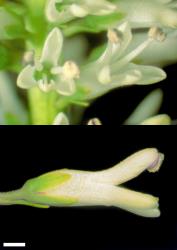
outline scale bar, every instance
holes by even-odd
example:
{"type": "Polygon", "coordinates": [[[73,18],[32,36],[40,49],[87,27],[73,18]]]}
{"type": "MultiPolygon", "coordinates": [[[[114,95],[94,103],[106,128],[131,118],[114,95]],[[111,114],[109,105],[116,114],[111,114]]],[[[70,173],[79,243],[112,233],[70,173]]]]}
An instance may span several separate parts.
{"type": "Polygon", "coordinates": [[[26,245],[26,243],[12,243],[4,242],[3,245],[3,247],[25,247],[26,245]]]}

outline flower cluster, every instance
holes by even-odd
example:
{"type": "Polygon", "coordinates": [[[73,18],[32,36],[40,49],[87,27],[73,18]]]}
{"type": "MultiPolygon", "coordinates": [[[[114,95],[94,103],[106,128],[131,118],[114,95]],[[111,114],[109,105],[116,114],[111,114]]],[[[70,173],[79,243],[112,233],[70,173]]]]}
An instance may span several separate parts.
{"type": "Polygon", "coordinates": [[[104,94],[112,89],[119,87],[136,84],[151,84],[163,80],[166,76],[165,72],[157,67],[137,65],[131,62],[154,40],[164,41],[164,35],[158,28],[154,27],[150,29],[147,39],[131,52],[126,53],[127,48],[131,42],[132,38],[131,30],[128,23],[123,23],[116,28],[108,30],[108,44],[103,54],[95,61],[85,65],[79,68],[75,62],[71,61],[66,61],[63,66],[58,65],[63,45],[63,37],[61,32],[58,28],[54,28],[48,36],[45,42],[40,60],[36,60],[34,65],[27,65],[18,76],[17,83],[19,87],[25,88],[29,88],[38,84],[41,90],[46,91],[56,90],[60,95],[73,95],[79,87],[84,93],[83,99],[92,99],[104,94]]]}
{"type": "MultiPolygon", "coordinates": [[[[17,86],[26,90],[26,102],[22,103],[18,92],[15,87],[12,94],[7,94],[4,88],[0,88],[1,104],[7,98],[10,109],[3,106],[0,110],[0,119],[5,124],[17,123],[24,124],[78,124],[82,119],[83,109],[91,104],[93,100],[117,88],[135,85],[147,85],[157,83],[166,78],[166,73],[162,68],[177,61],[177,0],[96,0],[41,0],[36,2],[32,0],[22,1],[0,1],[0,18],[1,22],[0,29],[0,69],[7,73],[15,73],[17,77],[17,86]],[[17,103],[20,111],[16,112],[11,102],[12,96],[16,99],[20,99],[13,103],[17,103]],[[29,105],[25,107],[27,101],[29,105]],[[87,35],[92,32],[91,36],[87,35]]],[[[134,124],[139,124],[149,118],[154,118],[149,122],[154,122],[155,113],[134,124]]],[[[161,116],[157,123],[161,121],[161,116]]]]}

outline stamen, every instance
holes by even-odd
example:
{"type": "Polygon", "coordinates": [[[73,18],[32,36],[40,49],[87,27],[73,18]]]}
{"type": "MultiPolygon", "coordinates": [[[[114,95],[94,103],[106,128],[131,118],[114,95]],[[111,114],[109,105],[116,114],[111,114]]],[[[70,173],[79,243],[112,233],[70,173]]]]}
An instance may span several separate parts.
{"type": "Polygon", "coordinates": [[[109,29],[107,34],[108,40],[112,43],[116,44],[121,42],[120,34],[119,33],[116,29],[109,29]]]}
{"type": "Polygon", "coordinates": [[[150,38],[146,40],[135,49],[124,57],[115,65],[115,69],[117,70],[121,68],[130,62],[135,58],[146,48],[147,48],[152,41],[152,39],[150,38]]]}
{"type": "Polygon", "coordinates": [[[23,59],[23,63],[24,65],[29,64],[33,65],[34,63],[34,51],[26,51],[24,54],[23,59]]]}
{"type": "Polygon", "coordinates": [[[79,68],[75,62],[71,61],[67,61],[67,63],[66,61],[63,67],[62,72],[62,73],[65,79],[71,80],[74,79],[78,79],[80,76],[80,72],[79,68]]]}
{"type": "Polygon", "coordinates": [[[160,28],[156,27],[152,27],[152,29],[151,27],[148,33],[149,38],[150,38],[157,41],[162,42],[166,39],[166,35],[160,28]]]}

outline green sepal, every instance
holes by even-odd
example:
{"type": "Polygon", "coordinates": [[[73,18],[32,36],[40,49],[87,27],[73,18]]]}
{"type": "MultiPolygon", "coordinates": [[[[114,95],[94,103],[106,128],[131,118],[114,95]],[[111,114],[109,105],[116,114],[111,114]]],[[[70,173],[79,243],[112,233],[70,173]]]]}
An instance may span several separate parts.
{"type": "Polygon", "coordinates": [[[68,196],[64,196],[52,194],[52,191],[57,188],[60,188],[60,184],[61,185],[66,182],[71,178],[71,174],[64,173],[60,170],[55,171],[45,174],[40,176],[29,180],[25,183],[22,189],[23,194],[25,203],[19,203],[21,204],[40,207],[41,205],[46,207],[46,205],[49,206],[56,206],[71,205],[77,203],[77,198],[68,196]]]}
{"type": "Polygon", "coordinates": [[[44,192],[54,188],[64,183],[70,179],[71,177],[71,175],[66,173],[61,172],[61,170],[56,170],[58,171],[55,171],[47,173],[35,178],[29,180],[24,184],[23,189],[33,193],[38,192],[44,192]]]}
{"type": "Polygon", "coordinates": [[[16,202],[16,205],[24,205],[38,208],[42,208],[46,209],[50,207],[49,205],[45,205],[41,204],[33,203],[27,201],[21,200],[20,200],[16,202]]]}
{"type": "Polygon", "coordinates": [[[7,67],[9,62],[9,58],[10,60],[8,49],[7,49],[2,45],[0,43],[0,59],[1,57],[0,64],[0,70],[1,70],[7,67]]]}

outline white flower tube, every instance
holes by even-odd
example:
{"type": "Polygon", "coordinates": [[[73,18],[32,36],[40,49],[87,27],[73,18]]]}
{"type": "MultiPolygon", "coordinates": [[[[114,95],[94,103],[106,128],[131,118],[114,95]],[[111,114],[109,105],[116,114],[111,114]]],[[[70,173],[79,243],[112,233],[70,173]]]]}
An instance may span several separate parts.
{"type": "Polygon", "coordinates": [[[47,173],[34,179],[28,180],[20,190],[4,193],[0,193],[0,204],[5,205],[18,204],[29,205],[44,208],[51,206],[95,206],[99,205],[108,206],[113,206],[121,208],[138,215],[148,217],[156,217],[160,216],[160,211],[158,207],[158,198],[151,195],[126,189],[116,185],[119,185],[136,177],[144,171],[155,172],[159,170],[164,158],[163,154],[159,153],[156,148],[147,148],[132,155],[120,163],[109,169],[95,172],[64,169],[47,173]]]}

